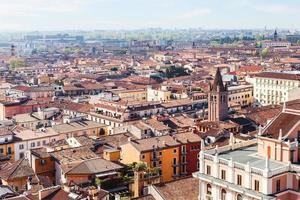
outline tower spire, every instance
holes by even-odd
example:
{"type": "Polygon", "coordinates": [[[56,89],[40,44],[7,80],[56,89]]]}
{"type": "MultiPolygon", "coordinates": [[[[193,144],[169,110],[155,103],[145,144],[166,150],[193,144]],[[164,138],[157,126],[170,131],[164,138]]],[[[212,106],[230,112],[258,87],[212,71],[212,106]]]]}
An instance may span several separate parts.
{"type": "Polygon", "coordinates": [[[277,29],[275,29],[274,36],[273,40],[274,38],[274,41],[278,41],[278,36],[277,29]]]}
{"type": "Polygon", "coordinates": [[[222,75],[221,75],[219,67],[218,67],[216,72],[213,84],[211,90],[214,91],[218,91],[218,87],[219,89],[220,92],[226,91],[225,88],[224,83],[223,85],[222,75]]]}

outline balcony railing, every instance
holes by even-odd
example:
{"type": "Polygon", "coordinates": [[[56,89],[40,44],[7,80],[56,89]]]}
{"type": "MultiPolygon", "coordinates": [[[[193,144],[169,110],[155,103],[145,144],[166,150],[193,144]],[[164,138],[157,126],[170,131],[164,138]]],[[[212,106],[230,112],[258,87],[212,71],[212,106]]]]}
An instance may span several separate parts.
{"type": "Polygon", "coordinates": [[[229,161],[225,159],[219,158],[219,163],[224,165],[228,165],[229,161]]]}
{"type": "Polygon", "coordinates": [[[153,155],[150,160],[153,161],[159,161],[161,159],[157,156],[153,157],[153,155]]]}
{"type": "Polygon", "coordinates": [[[241,170],[245,170],[245,165],[238,163],[235,162],[234,165],[234,167],[241,170]]]}
{"type": "Polygon", "coordinates": [[[180,163],[173,163],[172,165],[173,167],[177,167],[180,166],[180,163]]]}
{"type": "Polygon", "coordinates": [[[213,161],[213,157],[215,157],[213,155],[205,154],[204,155],[204,159],[208,160],[213,161]]]}
{"type": "Polygon", "coordinates": [[[189,163],[186,161],[184,161],[179,164],[183,165],[187,165],[189,163]]]}
{"type": "Polygon", "coordinates": [[[263,174],[263,170],[253,167],[251,169],[251,173],[252,173],[262,176],[263,174]]]}
{"type": "Polygon", "coordinates": [[[276,175],[281,174],[290,170],[290,166],[288,165],[286,166],[280,167],[269,172],[268,176],[271,177],[276,175]]]}
{"type": "Polygon", "coordinates": [[[181,154],[183,155],[187,155],[187,152],[186,151],[182,151],[181,154]]]}

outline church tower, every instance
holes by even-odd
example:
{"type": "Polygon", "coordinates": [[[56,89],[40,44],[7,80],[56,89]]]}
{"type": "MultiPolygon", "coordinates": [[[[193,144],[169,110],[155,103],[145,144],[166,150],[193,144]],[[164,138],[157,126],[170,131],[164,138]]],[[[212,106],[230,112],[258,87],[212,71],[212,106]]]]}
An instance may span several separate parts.
{"type": "Polygon", "coordinates": [[[276,29],[273,36],[273,40],[275,41],[278,41],[278,34],[276,29]]]}
{"type": "Polygon", "coordinates": [[[212,86],[210,86],[210,90],[208,96],[208,121],[215,122],[221,121],[225,120],[228,116],[228,92],[227,85],[224,86],[219,68],[217,68],[217,70],[214,81],[212,86]]]}

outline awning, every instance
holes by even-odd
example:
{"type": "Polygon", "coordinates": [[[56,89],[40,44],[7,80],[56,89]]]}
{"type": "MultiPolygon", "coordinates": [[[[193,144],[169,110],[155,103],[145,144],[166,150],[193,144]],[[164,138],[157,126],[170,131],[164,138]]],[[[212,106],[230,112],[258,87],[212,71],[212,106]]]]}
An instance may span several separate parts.
{"type": "Polygon", "coordinates": [[[96,174],[96,177],[103,177],[111,175],[115,175],[118,173],[114,171],[111,172],[104,173],[98,174],[96,174]]]}

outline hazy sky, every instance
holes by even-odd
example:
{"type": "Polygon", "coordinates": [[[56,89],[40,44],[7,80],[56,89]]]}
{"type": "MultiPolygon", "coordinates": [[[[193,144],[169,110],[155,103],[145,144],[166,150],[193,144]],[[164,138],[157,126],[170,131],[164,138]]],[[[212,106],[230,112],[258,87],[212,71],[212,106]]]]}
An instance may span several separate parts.
{"type": "Polygon", "coordinates": [[[200,27],[208,29],[219,28],[225,28],[229,29],[234,28],[264,28],[265,24],[268,28],[281,28],[300,29],[300,0],[0,0],[0,31],[13,30],[57,30],[84,29],[88,30],[99,29],[129,29],[155,27],[170,28],[179,28],[200,27]]]}

